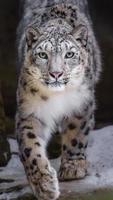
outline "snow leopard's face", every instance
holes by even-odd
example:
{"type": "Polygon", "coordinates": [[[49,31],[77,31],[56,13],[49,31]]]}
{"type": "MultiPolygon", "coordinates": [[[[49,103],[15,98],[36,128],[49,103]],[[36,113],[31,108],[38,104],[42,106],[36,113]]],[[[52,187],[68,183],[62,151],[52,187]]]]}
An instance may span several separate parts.
{"type": "Polygon", "coordinates": [[[37,40],[32,47],[32,56],[34,65],[39,69],[41,74],[41,78],[40,81],[45,84],[50,88],[52,89],[59,90],[66,89],[64,88],[68,85],[75,85],[79,83],[81,81],[84,74],[84,70],[86,65],[87,65],[87,52],[83,46],[80,41],[80,38],[78,39],[71,35],[64,36],[59,34],[57,34],[57,38],[54,34],[50,37],[42,37],[37,40]]]}

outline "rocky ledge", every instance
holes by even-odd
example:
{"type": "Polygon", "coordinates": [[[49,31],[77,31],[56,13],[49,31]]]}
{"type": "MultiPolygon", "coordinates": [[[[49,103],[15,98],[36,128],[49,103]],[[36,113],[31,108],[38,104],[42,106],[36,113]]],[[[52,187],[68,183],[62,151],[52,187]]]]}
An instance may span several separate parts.
{"type": "MultiPolygon", "coordinates": [[[[87,149],[87,154],[90,165],[88,170],[88,174],[86,178],[82,180],[73,181],[65,182],[60,183],[61,193],[61,200],[63,196],[64,197],[68,196],[70,197],[77,194],[82,193],[90,192],[101,189],[113,189],[113,126],[109,126],[98,130],[92,131],[89,138],[89,145],[87,149]]],[[[28,182],[25,175],[23,167],[19,159],[18,154],[18,150],[16,141],[13,139],[9,139],[10,146],[11,152],[11,158],[6,167],[0,167],[0,200],[26,200],[24,199],[31,200],[35,200],[35,198],[32,194],[32,192],[28,184],[28,182]]],[[[52,165],[58,170],[60,163],[60,159],[56,159],[51,161],[52,165]]]]}

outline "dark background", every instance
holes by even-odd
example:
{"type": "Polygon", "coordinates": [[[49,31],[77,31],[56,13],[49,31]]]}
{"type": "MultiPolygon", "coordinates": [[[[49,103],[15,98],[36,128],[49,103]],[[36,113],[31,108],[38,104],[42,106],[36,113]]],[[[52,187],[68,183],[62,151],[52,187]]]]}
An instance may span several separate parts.
{"type": "MultiPolygon", "coordinates": [[[[12,134],[14,131],[14,119],[16,104],[15,98],[16,90],[16,66],[15,68],[16,60],[16,50],[15,46],[16,34],[16,28],[19,20],[18,13],[19,8],[18,7],[18,0],[0,0],[0,125],[1,129],[5,130],[8,134],[12,134]]],[[[94,30],[98,40],[101,50],[102,54],[103,70],[100,82],[97,87],[97,93],[96,91],[97,100],[96,123],[96,127],[98,128],[102,127],[106,125],[113,124],[113,66],[113,0],[89,0],[89,5],[90,11],[94,26],[94,30]]]]}

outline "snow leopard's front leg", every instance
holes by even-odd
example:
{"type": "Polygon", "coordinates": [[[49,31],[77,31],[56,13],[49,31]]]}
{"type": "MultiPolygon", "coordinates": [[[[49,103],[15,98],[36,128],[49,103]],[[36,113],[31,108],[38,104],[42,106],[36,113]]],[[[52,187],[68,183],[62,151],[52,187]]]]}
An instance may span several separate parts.
{"type": "Polygon", "coordinates": [[[48,139],[48,134],[49,134],[44,123],[39,120],[31,115],[26,118],[22,118],[17,114],[16,124],[17,128],[17,136],[19,147],[21,160],[23,163],[28,180],[36,197],[40,200],[54,200],[58,198],[59,194],[59,189],[57,177],[56,172],[51,166],[49,161],[46,155],[46,146],[48,139]]]}
{"type": "Polygon", "coordinates": [[[64,123],[64,131],[62,135],[62,149],[61,164],[59,172],[59,180],[63,181],[65,180],[80,179],[85,177],[87,173],[87,169],[89,164],[86,158],[86,150],[88,143],[88,138],[89,132],[94,126],[94,118],[93,109],[94,105],[91,103],[90,105],[85,108],[85,112],[84,115],[78,116],[76,116],[76,115],[66,119],[64,123]]]}

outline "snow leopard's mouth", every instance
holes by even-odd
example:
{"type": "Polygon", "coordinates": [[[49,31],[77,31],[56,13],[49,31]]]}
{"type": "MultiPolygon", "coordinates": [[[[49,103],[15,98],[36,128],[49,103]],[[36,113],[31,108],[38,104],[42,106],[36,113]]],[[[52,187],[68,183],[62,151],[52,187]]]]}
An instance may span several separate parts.
{"type": "Polygon", "coordinates": [[[65,81],[59,82],[61,81],[57,81],[51,82],[47,81],[45,82],[47,86],[50,90],[59,91],[63,91],[64,90],[66,85],[68,82],[68,81],[63,82],[65,81]]]}
{"type": "Polygon", "coordinates": [[[55,81],[53,82],[49,81],[45,81],[45,82],[47,86],[56,87],[60,87],[65,86],[68,82],[68,80],[64,80],[66,81],[55,81]]]}
{"type": "Polygon", "coordinates": [[[65,85],[67,84],[60,82],[56,81],[48,84],[46,83],[48,88],[53,91],[64,91],[65,89],[65,85]]]}
{"type": "Polygon", "coordinates": [[[56,86],[57,87],[64,85],[66,85],[68,83],[69,79],[64,79],[66,80],[59,81],[55,80],[57,81],[53,81],[45,80],[45,82],[46,84],[54,87],[56,86]]]}

